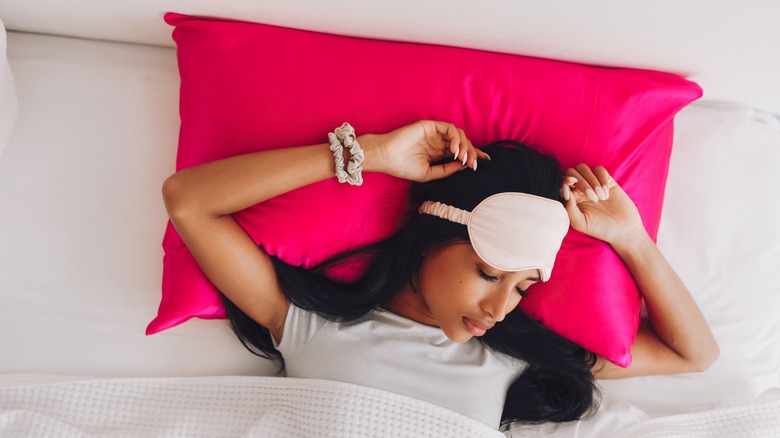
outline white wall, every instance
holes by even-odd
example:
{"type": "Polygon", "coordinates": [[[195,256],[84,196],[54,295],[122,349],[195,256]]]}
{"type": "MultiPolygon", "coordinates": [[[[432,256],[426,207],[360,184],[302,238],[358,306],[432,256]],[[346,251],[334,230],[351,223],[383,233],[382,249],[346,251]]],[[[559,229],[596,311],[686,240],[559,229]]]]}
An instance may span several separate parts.
{"type": "Polygon", "coordinates": [[[639,2],[612,0],[589,2],[574,0],[525,1],[517,0],[410,0],[379,1],[351,0],[228,0],[216,2],[208,0],[0,0],[0,15],[9,29],[172,46],[169,29],[160,19],[165,10],[246,19],[285,26],[353,35],[444,44],[598,64],[656,69],[685,75],[698,82],[705,90],[705,99],[742,101],[760,109],[780,114],[780,0],[662,0],[639,2]]]}

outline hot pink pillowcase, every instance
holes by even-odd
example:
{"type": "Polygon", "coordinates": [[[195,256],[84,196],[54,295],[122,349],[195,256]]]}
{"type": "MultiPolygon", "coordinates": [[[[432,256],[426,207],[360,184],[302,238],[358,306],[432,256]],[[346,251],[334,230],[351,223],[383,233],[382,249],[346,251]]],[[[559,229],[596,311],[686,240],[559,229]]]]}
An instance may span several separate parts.
{"type": "MultiPolygon", "coordinates": [[[[235,21],[193,17],[170,13],[164,18],[174,29],[181,79],[180,115],[182,119],[176,169],[252,151],[327,142],[326,133],[348,120],[360,133],[383,133],[423,118],[455,122],[478,145],[503,138],[519,141],[555,155],[566,169],[582,162],[606,167],[636,203],[647,229],[654,238],[657,233],[672,141],[672,118],[682,107],[701,96],[701,89],[694,83],[670,74],[632,69],[605,68],[548,60],[449,47],[352,38],[235,21]]],[[[354,187],[327,180],[275,198],[235,214],[238,221],[264,250],[291,264],[308,267],[339,251],[386,237],[402,226],[407,183],[382,174],[364,174],[364,186],[354,187]]],[[[523,309],[560,334],[621,366],[631,363],[630,349],[638,327],[641,298],[631,276],[608,245],[571,230],[565,239],[549,282],[534,286],[534,292],[520,303],[523,309]]],[[[147,335],[162,331],[192,318],[224,318],[224,311],[217,291],[204,275],[169,222],[163,242],[165,252],[161,302],[157,316],[148,326],[147,335]]]]}

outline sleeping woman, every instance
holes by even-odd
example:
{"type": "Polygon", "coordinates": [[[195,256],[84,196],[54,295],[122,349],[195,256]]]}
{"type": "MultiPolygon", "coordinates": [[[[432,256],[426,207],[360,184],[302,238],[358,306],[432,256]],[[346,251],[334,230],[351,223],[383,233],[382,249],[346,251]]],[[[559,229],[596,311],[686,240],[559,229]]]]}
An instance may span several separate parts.
{"type": "Polygon", "coordinates": [[[163,194],[170,219],[204,272],[223,294],[231,325],[246,347],[263,357],[281,359],[289,377],[330,379],[369,386],[429,401],[498,428],[513,422],[561,422],[579,419],[595,411],[599,398],[594,379],[703,371],[720,354],[715,340],[695,301],[646,233],[635,205],[604,168],[582,165],[564,171],[555,159],[512,141],[497,142],[478,150],[460,129],[445,122],[421,121],[382,135],[355,135],[347,123],[330,135],[327,143],[236,156],[182,170],[165,180],[163,194]],[[415,182],[409,194],[421,213],[394,235],[372,245],[335,257],[310,271],[287,265],[259,248],[230,214],[276,196],[337,175],[340,181],[360,184],[362,172],[381,172],[415,182]],[[532,284],[550,279],[555,256],[569,227],[609,243],[632,273],[648,309],[648,322],[641,327],[631,351],[634,362],[627,368],[619,367],[549,331],[518,308],[519,300],[533,291],[532,284]],[[351,284],[332,280],[325,274],[341,262],[366,260],[361,277],[351,284]]]}

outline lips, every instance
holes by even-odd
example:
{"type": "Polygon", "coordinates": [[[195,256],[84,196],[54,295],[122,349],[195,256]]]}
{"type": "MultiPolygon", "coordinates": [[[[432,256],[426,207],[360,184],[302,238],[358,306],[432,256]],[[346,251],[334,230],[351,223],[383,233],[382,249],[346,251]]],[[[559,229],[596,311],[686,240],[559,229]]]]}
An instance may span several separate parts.
{"type": "Polygon", "coordinates": [[[477,320],[472,320],[466,317],[462,317],[463,321],[467,329],[472,335],[477,336],[481,336],[485,334],[489,329],[493,327],[493,324],[487,323],[477,320]]]}

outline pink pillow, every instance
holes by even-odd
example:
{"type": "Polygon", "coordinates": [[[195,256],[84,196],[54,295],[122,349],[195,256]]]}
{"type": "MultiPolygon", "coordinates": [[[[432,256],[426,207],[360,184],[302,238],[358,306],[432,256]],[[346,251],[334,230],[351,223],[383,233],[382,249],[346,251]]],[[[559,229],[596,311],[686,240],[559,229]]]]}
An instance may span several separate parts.
{"type": "MultiPolygon", "coordinates": [[[[327,142],[326,134],[346,120],[360,133],[383,133],[420,119],[446,120],[462,127],[476,145],[500,139],[514,139],[555,155],[566,168],[582,162],[605,165],[633,198],[652,237],[657,233],[672,141],[672,118],[681,108],[702,95],[699,86],[675,75],[631,69],[603,68],[549,60],[447,47],[352,38],[242,22],[201,18],[168,13],[164,19],[175,28],[181,83],[181,128],[176,169],[251,151],[327,142]]],[[[338,184],[334,178],[285,194],[236,214],[236,218],[258,244],[288,263],[307,267],[339,251],[388,236],[401,226],[407,183],[382,174],[367,174],[361,188],[338,184]]],[[[630,275],[609,246],[571,230],[564,241],[551,281],[534,287],[535,292],[521,302],[524,309],[556,332],[620,365],[627,366],[638,325],[641,298],[630,275]]],[[[165,253],[161,303],[157,317],[148,326],[147,335],[165,330],[192,318],[224,318],[218,292],[204,276],[170,223],[163,242],[165,253]]]]}

